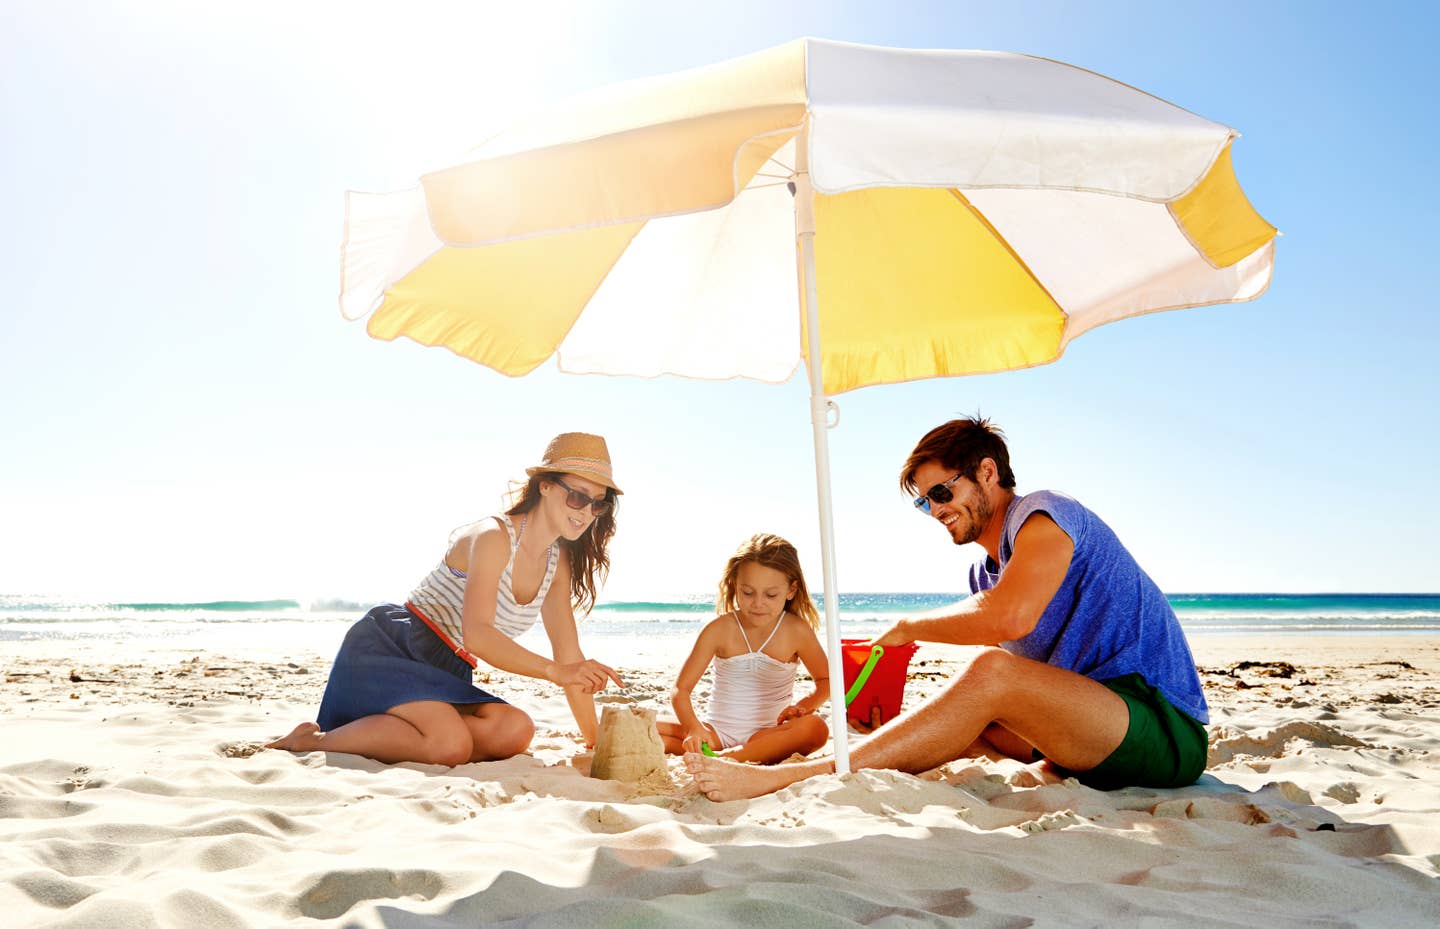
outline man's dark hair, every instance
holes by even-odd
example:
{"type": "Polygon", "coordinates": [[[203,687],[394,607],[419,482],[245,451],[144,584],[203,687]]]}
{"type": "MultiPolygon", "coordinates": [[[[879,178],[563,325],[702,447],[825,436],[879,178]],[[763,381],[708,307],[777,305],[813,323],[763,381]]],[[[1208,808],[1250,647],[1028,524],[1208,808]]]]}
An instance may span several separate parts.
{"type": "Polygon", "coordinates": [[[999,484],[1002,488],[1011,489],[1015,488],[1015,478],[1009,462],[1008,451],[1002,430],[978,414],[974,417],[954,419],[930,431],[917,444],[904,465],[900,478],[901,489],[907,494],[919,493],[920,489],[915,485],[915,473],[926,461],[936,461],[946,468],[957,472],[967,479],[974,480],[980,463],[985,457],[995,461],[999,484]]]}

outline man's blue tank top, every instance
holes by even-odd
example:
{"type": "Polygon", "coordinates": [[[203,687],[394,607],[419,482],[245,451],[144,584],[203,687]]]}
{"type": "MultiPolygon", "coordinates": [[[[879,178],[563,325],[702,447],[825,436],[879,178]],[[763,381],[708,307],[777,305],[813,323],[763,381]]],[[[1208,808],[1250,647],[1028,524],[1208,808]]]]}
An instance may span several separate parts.
{"type": "Polygon", "coordinates": [[[1110,529],[1098,516],[1069,496],[1053,491],[1038,491],[1014,499],[1005,515],[998,564],[988,557],[971,567],[970,584],[972,594],[996,586],[1013,551],[1015,538],[1025,521],[1036,512],[1046,513],[1071,539],[1075,550],[1063,582],[1031,632],[1019,640],[999,644],[1009,652],[1073,671],[1098,682],[1138,672],[1173,705],[1202,723],[1208,722],[1208,709],[1188,645],[1168,600],[1110,529]]]}

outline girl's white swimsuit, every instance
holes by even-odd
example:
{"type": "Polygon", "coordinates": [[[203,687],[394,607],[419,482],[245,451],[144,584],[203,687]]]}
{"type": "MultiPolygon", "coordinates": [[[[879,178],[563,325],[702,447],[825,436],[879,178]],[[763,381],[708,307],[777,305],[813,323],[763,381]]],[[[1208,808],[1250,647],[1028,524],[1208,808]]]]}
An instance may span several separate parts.
{"type": "Polygon", "coordinates": [[[753,649],[737,614],[733,614],[749,652],[729,658],[714,657],[712,664],[714,681],[707,711],[707,722],[717,731],[724,749],[742,744],[760,729],[775,726],[780,712],[792,704],[798,661],[782,662],[762,652],[783,624],[786,613],[783,609],[779,619],[760,649],[753,649]]]}

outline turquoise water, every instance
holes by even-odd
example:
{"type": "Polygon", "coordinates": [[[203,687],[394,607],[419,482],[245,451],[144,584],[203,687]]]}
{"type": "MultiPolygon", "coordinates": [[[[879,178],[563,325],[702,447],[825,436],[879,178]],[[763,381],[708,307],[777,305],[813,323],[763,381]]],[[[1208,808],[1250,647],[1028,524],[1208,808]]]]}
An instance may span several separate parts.
{"type": "MultiPolygon", "coordinates": [[[[1440,633],[1440,594],[1186,594],[1167,595],[1183,627],[1191,634],[1233,634],[1286,632],[1385,633],[1440,633]]],[[[713,615],[713,601],[699,597],[656,602],[601,603],[586,622],[599,631],[633,632],[642,627],[658,634],[694,630],[713,615]]],[[[880,631],[897,617],[933,610],[961,600],[962,594],[906,593],[860,593],[839,595],[840,615],[846,634],[863,635],[880,631]]]]}
{"type": "MultiPolygon", "coordinates": [[[[0,642],[55,638],[172,638],[221,624],[238,632],[245,626],[260,636],[282,624],[304,627],[349,624],[372,604],[338,600],[303,602],[291,600],[102,603],[18,595],[0,595],[0,642]]],[[[1184,628],[1191,634],[1265,634],[1307,632],[1354,634],[1411,634],[1440,632],[1440,594],[1184,594],[1168,595],[1184,628]]],[[[692,636],[713,614],[713,602],[704,595],[644,601],[604,601],[582,622],[585,635],[692,636]]],[[[863,636],[880,631],[898,616],[931,610],[961,599],[959,594],[909,593],[857,593],[840,595],[840,616],[845,636],[863,636]]]]}

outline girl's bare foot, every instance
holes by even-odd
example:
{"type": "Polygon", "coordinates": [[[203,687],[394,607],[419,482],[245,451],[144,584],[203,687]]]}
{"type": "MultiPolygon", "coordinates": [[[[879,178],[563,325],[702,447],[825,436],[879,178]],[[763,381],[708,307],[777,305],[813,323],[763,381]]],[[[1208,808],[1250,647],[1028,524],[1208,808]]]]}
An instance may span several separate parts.
{"type": "Polygon", "coordinates": [[[271,748],[297,752],[316,750],[319,746],[319,737],[322,733],[319,726],[313,722],[302,722],[285,736],[265,744],[264,748],[271,748]]]}
{"type": "Polygon", "coordinates": [[[708,757],[698,753],[686,753],[685,763],[697,785],[707,798],[717,802],[756,797],[776,791],[810,777],[833,772],[833,764],[827,759],[803,763],[762,766],[736,762],[718,757],[708,757]]]}

